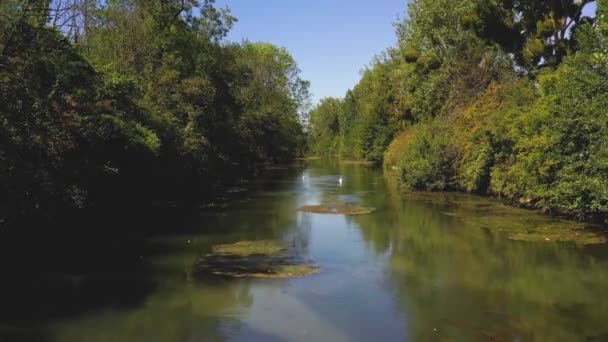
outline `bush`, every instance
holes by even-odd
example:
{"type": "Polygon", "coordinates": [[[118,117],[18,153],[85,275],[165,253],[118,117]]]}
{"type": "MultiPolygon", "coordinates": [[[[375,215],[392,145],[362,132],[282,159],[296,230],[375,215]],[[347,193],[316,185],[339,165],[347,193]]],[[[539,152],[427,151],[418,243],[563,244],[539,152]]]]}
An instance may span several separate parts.
{"type": "Polygon", "coordinates": [[[440,119],[436,119],[430,122],[416,125],[414,136],[410,143],[406,145],[403,156],[398,165],[402,172],[402,180],[405,185],[413,188],[432,191],[446,190],[453,189],[454,185],[456,153],[454,146],[453,128],[449,123],[440,119]]]}

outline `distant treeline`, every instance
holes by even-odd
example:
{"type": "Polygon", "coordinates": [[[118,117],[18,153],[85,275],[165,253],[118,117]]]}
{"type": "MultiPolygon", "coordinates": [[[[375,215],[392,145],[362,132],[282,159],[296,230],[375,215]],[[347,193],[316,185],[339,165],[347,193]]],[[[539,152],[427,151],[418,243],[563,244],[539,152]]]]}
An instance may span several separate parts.
{"type": "Polygon", "coordinates": [[[133,204],[137,202],[205,200],[215,195],[217,190],[252,173],[256,165],[284,161],[301,153],[307,144],[301,116],[309,102],[308,83],[300,78],[297,64],[286,50],[267,43],[230,43],[224,40],[235,20],[228,10],[215,8],[213,0],[82,0],[2,0],[0,8],[0,223],[24,215],[53,213],[66,208],[78,208],[104,204],[133,204]]]}
{"type": "Polygon", "coordinates": [[[380,162],[398,171],[402,186],[409,188],[438,191],[455,190],[505,197],[523,205],[576,216],[581,219],[605,220],[608,216],[608,0],[596,1],[597,13],[593,16],[582,15],[593,0],[553,1],[543,0],[418,0],[409,4],[408,17],[397,25],[398,46],[387,50],[366,69],[359,84],[342,99],[325,98],[311,114],[311,152],[317,154],[334,154],[380,162]]]}

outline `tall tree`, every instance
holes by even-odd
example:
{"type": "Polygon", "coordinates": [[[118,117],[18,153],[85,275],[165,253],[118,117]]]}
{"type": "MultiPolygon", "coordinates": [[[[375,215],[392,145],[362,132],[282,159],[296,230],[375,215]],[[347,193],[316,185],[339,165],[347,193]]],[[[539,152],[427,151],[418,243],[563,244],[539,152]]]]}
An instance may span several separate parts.
{"type": "Polygon", "coordinates": [[[592,18],[583,15],[583,8],[596,0],[494,0],[478,2],[477,11],[480,19],[477,23],[477,27],[482,36],[500,44],[509,52],[514,53],[517,60],[521,65],[527,65],[533,67],[551,66],[555,67],[561,63],[567,55],[577,50],[576,37],[573,33],[583,24],[591,22],[592,18]]]}

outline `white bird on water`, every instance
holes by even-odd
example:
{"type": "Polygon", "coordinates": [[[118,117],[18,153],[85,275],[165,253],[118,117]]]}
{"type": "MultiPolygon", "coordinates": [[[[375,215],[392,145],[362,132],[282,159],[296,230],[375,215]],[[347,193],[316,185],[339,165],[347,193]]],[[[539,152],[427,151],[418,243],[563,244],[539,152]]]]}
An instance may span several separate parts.
{"type": "Polygon", "coordinates": [[[339,185],[341,186],[343,183],[343,179],[341,176],[338,181],[339,185]]]}

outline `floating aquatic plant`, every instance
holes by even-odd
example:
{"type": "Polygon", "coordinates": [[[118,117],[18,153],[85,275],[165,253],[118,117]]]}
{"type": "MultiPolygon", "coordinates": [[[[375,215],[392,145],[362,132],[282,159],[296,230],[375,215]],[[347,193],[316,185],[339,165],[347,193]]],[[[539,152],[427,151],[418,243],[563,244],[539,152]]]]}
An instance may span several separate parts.
{"type": "Polygon", "coordinates": [[[331,203],[315,205],[309,205],[300,207],[298,211],[311,213],[322,214],[331,214],[354,215],[360,215],[372,213],[376,208],[363,207],[348,203],[336,202],[338,203],[331,203]]]}
{"type": "Polygon", "coordinates": [[[232,244],[217,245],[212,248],[212,252],[200,260],[197,265],[197,274],[209,274],[234,278],[293,278],[302,277],[318,273],[319,269],[317,265],[303,259],[283,246],[281,241],[261,240],[259,241],[243,241],[232,244]]]}

